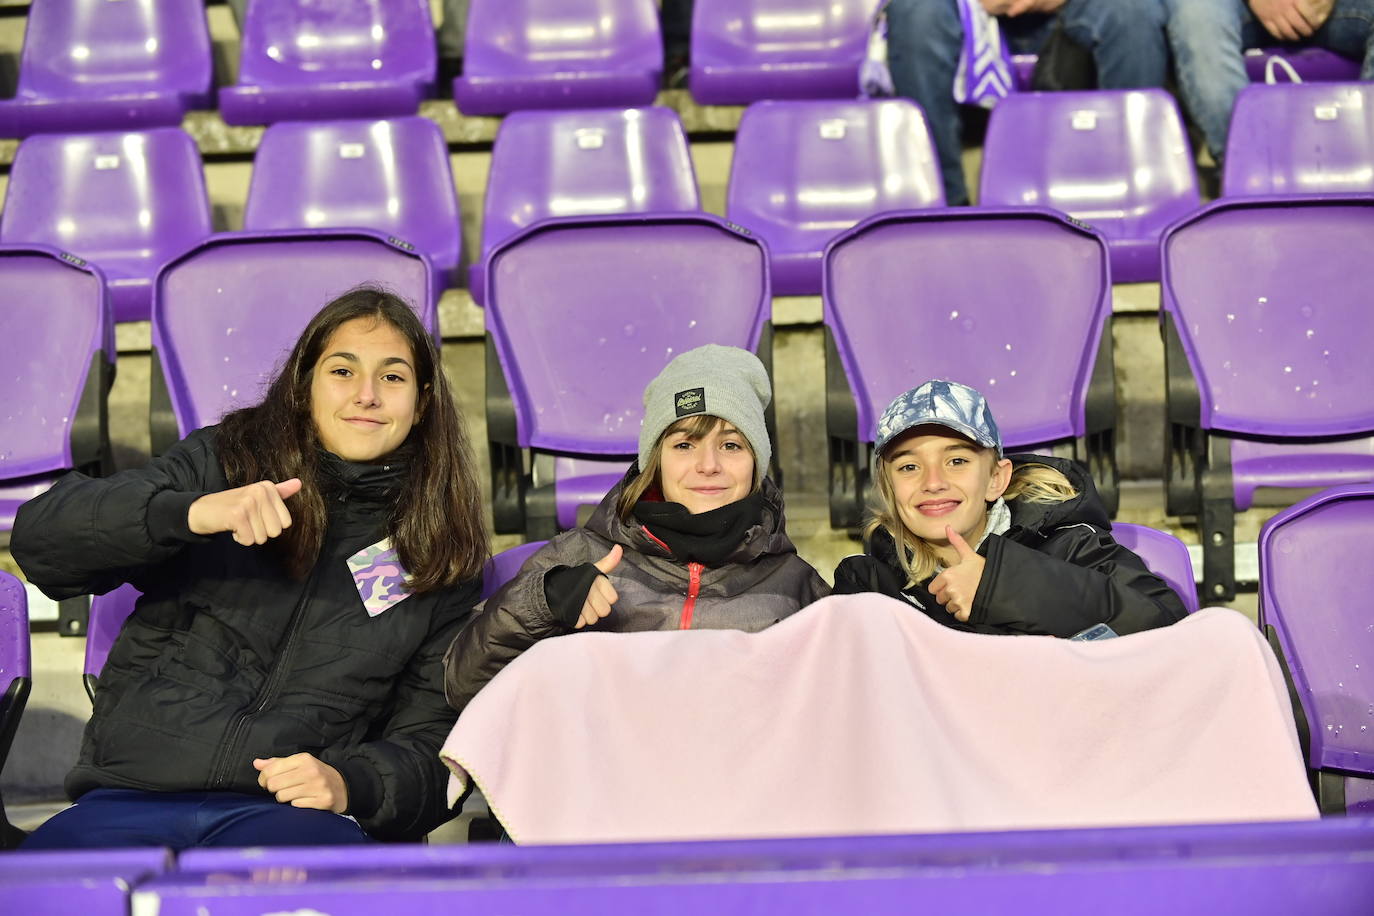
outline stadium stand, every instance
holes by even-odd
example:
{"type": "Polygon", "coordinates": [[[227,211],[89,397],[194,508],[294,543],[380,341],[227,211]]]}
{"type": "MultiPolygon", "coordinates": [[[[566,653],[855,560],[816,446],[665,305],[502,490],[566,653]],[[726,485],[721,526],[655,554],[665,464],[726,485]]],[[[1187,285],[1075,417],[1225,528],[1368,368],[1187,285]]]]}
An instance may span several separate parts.
{"type": "Polygon", "coordinates": [[[943,206],[944,196],[935,154],[920,108],[907,99],[872,100],[766,101],[749,106],[742,117],[736,135],[726,207],[727,218],[759,234],[768,243],[774,295],[816,295],[820,294],[822,254],[832,237],[867,217],[886,211],[943,206]]]}

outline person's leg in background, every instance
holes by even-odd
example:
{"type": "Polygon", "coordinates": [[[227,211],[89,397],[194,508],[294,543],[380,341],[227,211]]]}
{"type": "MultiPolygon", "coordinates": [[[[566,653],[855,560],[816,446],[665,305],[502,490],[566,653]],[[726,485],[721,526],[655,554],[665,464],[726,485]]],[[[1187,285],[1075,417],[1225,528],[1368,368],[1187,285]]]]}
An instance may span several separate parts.
{"type": "Polygon", "coordinates": [[[1359,79],[1364,82],[1374,80],[1374,0],[1336,0],[1332,13],[1313,36],[1312,43],[1362,63],[1359,79]]]}
{"type": "Polygon", "coordinates": [[[195,811],[202,793],[161,793],[122,789],[95,789],[86,793],[72,806],[54,815],[36,829],[23,843],[21,850],[132,847],[150,846],[180,849],[195,845],[195,811]]]}
{"type": "Polygon", "coordinates": [[[299,808],[278,802],[270,797],[221,792],[208,794],[198,813],[198,845],[209,847],[270,846],[356,845],[374,842],[352,818],[319,809],[299,808]]]}
{"type": "Polygon", "coordinates": [[[662,0],[660,16],[664,48],[664,71],[665,85],[672,89],[684,85],[689,61],[693,0],[662,0]]]}
{"type": "Polygon", "coordinates": [[[1165,0],[1067,0],[1058,12],[1066,35],[1075,42],[1092,51],[1100,89],[1125,89],[1163,87],[1168,74],[1169,53],[1165,32],[1166,13],[1165,0]]]}
{"type": "Polygon", "coordinates": [[[1173,57],[1180,94],[1191,119],[1201,130],[1213,159],[1220,164],[1224,155],[1230,117],[1236,94],[1249,83],[1242,56],[1248,40],[1255,41],[1254,31],[1258,26],[1244,0],[1163,0],[1166,14],[1166,34],[1173,57]]]}
{"type": "Polygon", "coordinates": [[[956,0],[891,0],[887,11],[888,33],[888,61],[896,93],[914,100],[923,110],[938,154],[947,205],[966,205],[969,201],[962,164],[962,123],[958,106],[953,97],[954,80],[961,48],[963,32],[956,0]]]}

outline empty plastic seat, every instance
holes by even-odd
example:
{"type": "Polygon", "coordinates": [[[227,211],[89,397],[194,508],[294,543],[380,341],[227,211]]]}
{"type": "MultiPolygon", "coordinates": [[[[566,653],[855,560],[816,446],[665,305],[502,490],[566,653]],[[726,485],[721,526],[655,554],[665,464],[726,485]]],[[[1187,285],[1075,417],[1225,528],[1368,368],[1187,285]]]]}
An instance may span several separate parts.
{"type": "Polygon", "coordinates": [[[1332,51],[1320,48],[1300,48],[1270,47],[1247,49],[1244,56],[1247,73],[1251,80],[1258,83],[1266,82],[1270,72],[1274,72],[1274,79],[1281,81],[1289,79],[1289,68],[1303,81],[1350,81],[1358,79],[1361,67],[1360,61],[1344,57],[1332,51]]]}
{"type": "Polygon", "coordinates": [[[547,543],[547,541],[534,541],[515,546],[492,556],[485,564],[483,570],[483,581],[481,595],[483,600],[489,597],[517,573],[525,561],[547,543]]]}
{"type": "Polygon", "coordinates": [[[1187,545],[1174,535],[1146,526],[1114,521],[1110,532],[1116,541],[1142,558],[1148,568],[1173,588],[1183,602],[1188,614],[1199,610],[1197,586],[1187,545]]]}
{"type": "Polygon", "coordinates": [[[40,132],[111,130],[179,124],[187,109],[211,107],[212,57],[204,4],[201,0],[43,0],[29,5],[15,98],[0,100],[0,136],[21,137],[40,132]]]}
{"type": "Polygon", "coordinates": [[[727,218],[761,235],[768,242],[774,295],[816,295],[820,293],[822,255],[826,245],[836,234],[877,213],[944,205],[943,189],[934,149],[920,108],[907,99],[761,102],[746,109],[736,135],[727,200],[727,218]]]}
{"type": "Polygon", "coordinates": [[[825,0],[696,0],[693,16],[689,86],[693,98],[701,104],[747,104],[764,99],[856,98],[860,93],[859,70],[864,59],[879,4],[878,0],[851,0],[842,4],[825,0]]]}
{"type": "Polygon", "coordinates": [[[1200,200],[1192,156],[1175,100],[1163,90],[1099,90],[1088,92],[1013,93],[992,111],[984,146],[979,203],[984,206],[1032,206],[1056,208],[1101,230],[1110,245],[1113,282],[1157,281],[1159,277],[1159,237],[1166,226],[1197,208],[1200,200]]]}
{"type": "Polygon", "coordinates": [[[1358,83],[1304,83],[1249,86],[1238,95],[1232,112],[1223,175],[1224,196],[1374,191],[1374,86],[1358,83]]]}
{"type": "Polygon", "coordinates": [[[485,301],[485,258],[496,245],[542,218],[632,212],[698,211],[700,207],[697,184],[684,130],[676,113],[664,107],[650,107],[641,109],[515,112],[503,120],[494,143],[484,206],[482,230],[482,256],[469,267],[469,287],[477,303],[485,301]]]}
{"type": "Polygon", "coordinates": [[[1367,254],[1374,245],[1374,197],[1224,198],[1170,229],[1163,239],[1164,274],[1161,289],[1168,413],[1167,508],[1170,515],[1197,516],[1203,545],[1202,600],[1213,601],[1234,595],[1233,537],[1234,513],[1252,507],[1259,491],[1267,504],[1292,502],[1307,489],[1374,480],[1374,387],[1370,386],[1369,354],[1374,351],[1374,312],[1369,307],[1369,291],[1374,288],[1374,264],[1367,254]]]}
{"type": "Polygon", "coordinates": [[[1310,768],[1316,771],[1317,798],[1323,813],[1374,815],[1374,644],[1368,600],[1374,584],[1374,570],[1369,561],[1369,545],[1374,542],[1374,486],[1356,483],[1325,490],[1279,513],[1264,525],[1260,539],[1260,621],[1285,666],[1295,698],[1299,729],[1310,768]]]}
{"type": "Polygon", "coordinates": [[[495,524],[498,531],[524,530],[529,539],[546,537],[576,518],[577,504],[590,497],[595,502],[625,472],[637,453],[644,387],[676,354],[710,342],[759,350],[766,365],[771,351],[764,329],[770,310],[766,250],[757,239],[706,214],[650,214],[641,216],[570,218],[544,221],[499,245],[489,260],[487,316],[487,426],[491,449],[495,524]],[[557,458],[578,458],[580,464],[564,471],[601,476],[591,488],[557,478],[557,458]],[[526,473],[525,449],[532,451],[526,473]]]}
{"type": "Polygon", "coordinates": [[[0,307],[3,311],[0,338],[0,396],[6,404],[0,418],[0,533],[11,530],[18,505],[46,490],[58,476],[74,468],[97,474],[108,461],[106,397],[113,377],[114,339],[104,282],[99,271],[79,259],[42,246],[0,245],[0,307]]]}
{"type": "Polygon", "coordinates": [[[133,612],[141,592],[128,582],[105,594],[92,597],[90,602],[83,671],[83,682],[88,696],[94,701],[98,680],[113,645],[124,623],[133,612]]]}
{"type": "Polygon", "coordinates": [[[21,143],[15,155],[0,223],[0,241],[11,243],[40,243],[66,250],[98,265],[106,277],[115,321],[148,320],[150,313],[152,280],[161,265],[211,234],[212,221],[200,156],[194,141],[177,126],[137,132],[32,136],[21,143]]]}
{"type": "Polygon", "coordinates": [[[238,84],[219,89],[219,107],[226,124],[266,124],[281,120],[327,120],[415,114],[421,99],[431,93],[436,76],[437,54],[428,0],[356,0],[328,3],[303,0],[249,3],[243,31],[238,84]]]}
{"type": "Polygon", "coordinates": [[[1048,210],[959,209],[881,214],[840,235],[825,252],[823,299],[826,331],[826,418],[829,449],[831,526],[856,527],[863,516],[877,416],[895,396],[931,378],[959,381],[983,392],[997,418],[1006,450],[1048,452],[1087,464],[1109,512],[1115,512],[1117,478],[1113,447],[1115,396],[1110,327],[1111,300],[1106,245],[1100,234],[1048,210]]]}
{"type": "Polygon", "coordinates": [[[278,123],[267,128],[258,146],[244,216],[245,230],[340,228],[366,228],[392,236],[416,247],[430,258],[434,271],[434,294],[454,282],[461,254],[461,223],[447,145],[438,126],[424,117],[405,117],[386,120],[278,123]]]}
{"type": "MultiPolygon", "coordinates": [[[[31,669],[27,599],[23,584],[13,575],[0,570],[0,772],[3,770],[31,688],[31,669]]],[[[0,849],[14,849],[25,835],[8,822],[2,797],[0,800],[0,849]]]]}
{"type": "Polygon", "coordinates": [[[307,232],[226,233],[214,236],[165,267],[157,279],[153,297],[151,427],[153,453],[159,454],[190,431],[216,422],[229,410],[258,403],[268,382],[312,316],[331,299],[361,284],[379,284],[412,303],[426,328],[438,336],[428,260],[376,233],[342,229],[307,232]]]}
{"type": "Polygon", "coordinates": [[[468,14],[462,75],[452,83],[456,106],[466,115],[497,115],[521,109],[651,105],[657,94],[663,67],[663,51],[657,6],[654,0],[491,0],[472,4],[468,14]]]}

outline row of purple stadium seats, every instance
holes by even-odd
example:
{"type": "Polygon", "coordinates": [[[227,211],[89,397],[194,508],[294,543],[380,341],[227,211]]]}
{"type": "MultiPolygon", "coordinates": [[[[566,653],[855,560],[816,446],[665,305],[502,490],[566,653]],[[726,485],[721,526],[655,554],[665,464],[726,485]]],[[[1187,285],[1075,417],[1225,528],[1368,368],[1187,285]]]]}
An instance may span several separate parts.
{"type": "MultiPolygon", "coordinates": [[[[1010,448],[1055,450],[1089,464],[1109,505],[1115,505],[1115,373],[1112,366],[1110,261],[1104,234],[1047,209],[963,208],[901,211],[874,217],[840,234],[826,249],[823,300],[830,347],[827,396],[832,524],[856,526],[864,501],[875,412],[914,378],[947,377],[974,384],[996,402],[1010,448]]],[[[1207,597],[1229,597],[1230,511],[1251,506],[1257,489],[1328,485],[1374,479],[1374,403],[1355,371],[1374,341],[1364,295],[1374,282],[1363,253],[1374,241],[1374,201],[1368,195],[1239,199],[1212,204],[1173,226],[1163,237],[1162,310],[1171,426],[1167,492],[1171,513],[1203,518],[1207,597]]],[[[756,237],[705,213],[662,213],[546,220],[504,241],[488,256],[487,403],[496,526],[542,536],[575,523],[578,505],[597,500],[634,452],[640,405],[624,393],[653,376],[674,352],[712,341],[768,352],[771,294],[767,249],[756,237]],[[549,321],[551,311],[577,320],[549,321]]],[[[162,268],[154,288],[154,449],[254,398],[283,343],[283,308],[301,323],[320,302],[361,281],[384,281],[418,304],[433,329],[434,301],[427,258],[361,229],[216,235],[162,268]]],[[[3,252],[8,304],[24,332],[4,339],[24,389],[7,397],[18,409],[2,468],[16,501],[60,469],[101,463],[104,425],[99,418],[111,354],[103,277],[95,269],[37,249],[8,245],[3,252]],[[58,382],[53,350],[72,354],[70,380],[58,382]]]]}
{"type": "MultiPolygon", "coordinates": [[[[119,129],[178,124],[187,109],[211,107],[213,97],[211,44],[202,0],[45,0],[30,6],[16,98],[0,102],[0,136],[22,136],[37,132],[119,129]]],[[[249,4],[243,27],[238,83],[218,89],[218,106],[228,124],[262,124],[285,120],[404,116],[414,114],[421,99],[433,93],[438,63],[428,0],[368,0],[350,4],[283,2],[249,4]]],[[[466,114],[502,114],[521,109],[649,105],[656,98],[663,66],[662,40],[654,0],[527,0],[521,3],[476,2],[469,15],[464,74],[454,81],[454,98],[466,114]]],[[[697,0],[693,23],[690,86],[703,104],[746,104],[763,99],[853,98],[880,0],[840,3],[823,0],[697,0]]],[[[1351,63],[1322,52],[1302,52],[1289,58],[1310,75],[1352,79],[1351,63]]]]}
{"type": "MultiPolygon", "coordinates": [[[[775,295],[817,294],[824,248],[837,233],[878,212],[941,206],[943,199],[928,132],[919,108],[905,99],[760,102],[746,110],[737,133],[725,215],[763,237],[769,246],[775,295]]],[[[1197,210],[1199,198],[1192,160],[1176,107],[1168,94],[1156,91],[1029,94],[1009,98],[993,113],[984,153],[981,201],[984,206],[1049,206],[1101,228],[1111,244],[1114,282],[1159,279],[1158,240],[1167,225],[1197,210]]],[[[0,241],[48,243],[97,262],[111,281],[116,320],[147,318],[152,277],[159,266],[212,232],[199,156],[190,138],[175,127],[138,132],[33,137],[20,144],[0,226],[0,241]]],[[[446,145],[437,126],[424,118],[276,124],[260,142],[243,223],[249,230],[365,226],[410,243],[432,259],[435,291],[454,283],[461,258],[460,222],[446,145]]],[[[485,298],[485,255],[520,230],[548,216],[625,212],[699,211],[700,203],[685,133],[671,110],[654,108],[513,113],[497,135],[485,198],[481,253],[469,266],[468,285],[479,304],[485,298]]],[[[1250,87],[1237,102],[1225,177],[1226,194],[1374,191],[1374,85],[1329,83],[1250,87]]]]}

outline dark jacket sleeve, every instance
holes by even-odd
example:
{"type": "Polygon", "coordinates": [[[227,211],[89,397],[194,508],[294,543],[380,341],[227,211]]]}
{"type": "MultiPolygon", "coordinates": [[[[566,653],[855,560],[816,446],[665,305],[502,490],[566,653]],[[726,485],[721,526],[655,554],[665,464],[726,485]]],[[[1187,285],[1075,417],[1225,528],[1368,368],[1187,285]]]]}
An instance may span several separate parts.
{"type": "Polygon", "coordinates": [[[1097,623],[1105,623],[1120,636],[1171,624],[1185,617],[1186,609],[1172,588],[1148,570],[1138,556],[1115,542],[1109,532],[1084,523],[1055,530],[1036,548],[999,536],[990,536],[979,549],[987,560],[968,622],[976,627],[991,626],[1006,631],[1069,637],[1097,623]]]}
{"type": "Polygon", "coordinates": [[[89,593],[103,593],[136,577],[139,570],[168,560],[187,545],[208,540],[191,532],[187,520],[190,504],[203,495],[223,488],[222,474],[210,445],[212,431],[197,431],[143,468],[121,472],[106,478],[92,478],[75,471],[64,476],[51,489],[19,507],[11,539],[11,552],[27,578],[51,599],[59,600],[89,593]]]}
{"type": "Polygon", "coordinates": [[[514,577],[478,607],[472,622],[456,636],[444,659],[446,697],[451,707],[461,712],[481,688],[503,668],[539,640],[574,632],[570,627],[559,621],[549,605],[545,591],[545,576],[556,567],[573,567],[600,559],[611,548],[609,542],[583,529],[575,529],[559,535],[529,558],[514,577]]]}
{"type": "Polygon", "coordinates": [[[349,791],[349,814],[355,817],[369,834],[379,839],[416,841],[452,816],[446,801],[448,772],[438,755],[457,717],[444,698],[443,656],[447,647],[469,618],[480,595],[480,579],[452,587],[434,611],[433,623],[424,644],[411,659],[396,685],[387,715],[373,730],[373,740],[350,746],[326,749],[319,758],[341,772],[349,791]]]}
{"type": "Polygon", "coordinates": [[[888,564],[868,555],[855,555],[843,559],[835,570],[832,594],[843,595],[873,592],[900,599],[905,582],[901,573],[888,564]]]}

